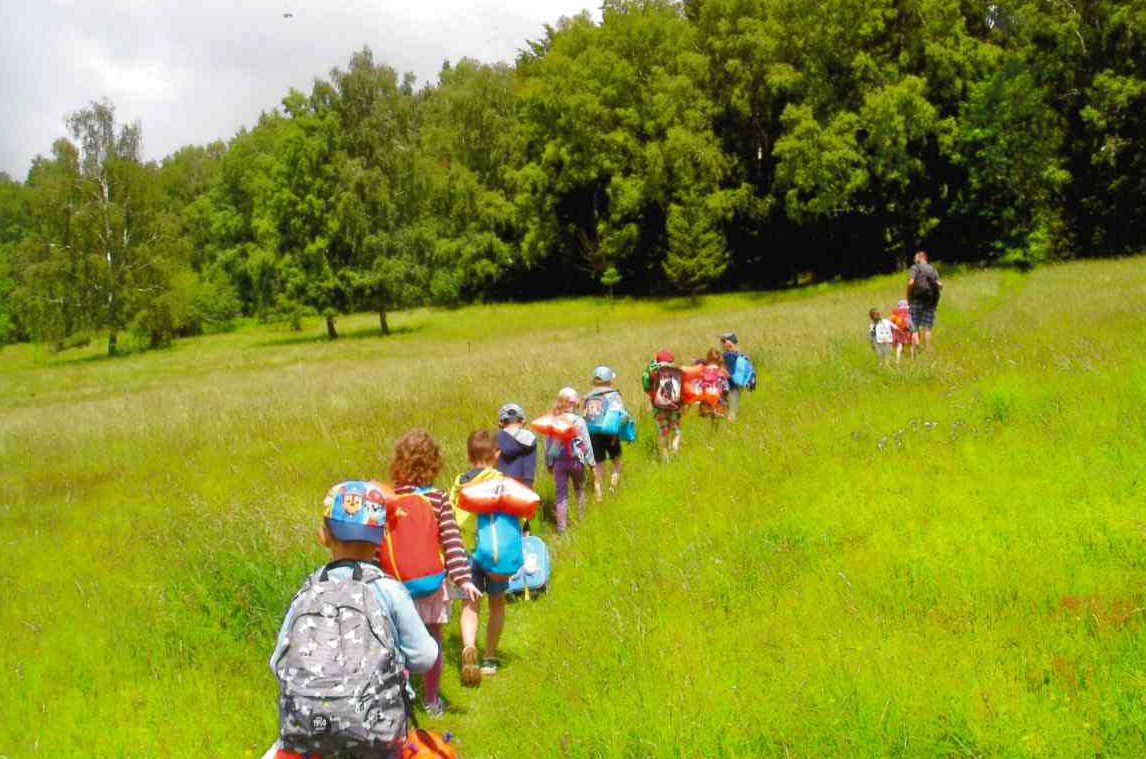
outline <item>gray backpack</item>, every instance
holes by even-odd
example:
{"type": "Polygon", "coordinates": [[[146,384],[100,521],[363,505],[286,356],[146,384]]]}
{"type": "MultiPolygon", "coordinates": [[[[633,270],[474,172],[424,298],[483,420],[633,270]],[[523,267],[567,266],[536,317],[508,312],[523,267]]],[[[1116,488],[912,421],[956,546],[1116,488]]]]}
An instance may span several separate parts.
{"type": "Polygon", "coordinates": [[[346,758],[387,756],[406,740],[408,705],[403,669],[392,622],[368,584],[385,576],[378,567],[360,562],[335,562],[314,573],[306,582],[292,603],[296,613],[287,632],[288,644],[274,665],[280,692],[280,732],[283,748],[294,753],[346,758]],[[353,566],[353,575],[342,580],[329,578],[328,571],[336,566],[353,566]]]}

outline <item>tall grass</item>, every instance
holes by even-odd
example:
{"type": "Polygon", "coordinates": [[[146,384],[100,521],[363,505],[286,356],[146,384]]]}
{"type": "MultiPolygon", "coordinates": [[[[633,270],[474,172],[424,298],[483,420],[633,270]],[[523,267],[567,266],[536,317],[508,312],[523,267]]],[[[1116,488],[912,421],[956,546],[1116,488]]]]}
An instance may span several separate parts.
{"type": "Polygon", "coordinates": [[[563,384],[584,387],[595,364],[611,364],[640,419],[641,442],[627,449],[623,490],[553,545],[556,581],[545,599],[511,607],[503,648],[504,670],[474,692],[459,687],[457,625],[448,633],[445,693],[454,709],[437,725],[457,732],[465,757],[1146,756],[1145,514],[1146,340],[1142,333],[1146,278],[1140,260],[1052,267],[1029,274],[969,273],[948,281],[934,353],[896,370],[880,369],[866,344],[866,311],[899,298],[901,277],[774,296],[737,295],[686,301],[572,301],[397,314],[395,337],[376,339],[369,315],[343,321],[344,341],[323,342],[317,321],[302,336],[257,326],[116,360],[96,360],[97,347],[50,356],[26,345],[0,351],[0,635],[0,756],[154,757],[258,755],[275,732],[274,684],[264,664],[286,602],[322,554],[314,536],[320,497],[338,479],[384,475],[393,442],[411,426],[426,426],[442,441],[448,458],[443,485],[465,467],[463,437],[512,399],[539,413],[563,384]],[[655,461],[652,421],[639,395],[638,372],[660,346],[689,360],[733,328],[762,370],[761,389],[746,398],[740,422],[715,429],[689,415],[681,457],[667,467],[655,461]]]}

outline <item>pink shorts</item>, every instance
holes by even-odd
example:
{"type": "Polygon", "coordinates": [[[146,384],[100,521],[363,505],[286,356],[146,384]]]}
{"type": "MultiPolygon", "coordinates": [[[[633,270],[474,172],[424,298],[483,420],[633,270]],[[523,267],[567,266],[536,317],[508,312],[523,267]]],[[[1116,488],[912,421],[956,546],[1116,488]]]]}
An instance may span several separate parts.
{"type": "Polygon", "coordinates": [[[447,585],[450,580],[446,580],[438,591],[430,595],[414,600],[419,615],[424,624],[445,624],[449,623],[451,605],[448,594],[447,585]]]}

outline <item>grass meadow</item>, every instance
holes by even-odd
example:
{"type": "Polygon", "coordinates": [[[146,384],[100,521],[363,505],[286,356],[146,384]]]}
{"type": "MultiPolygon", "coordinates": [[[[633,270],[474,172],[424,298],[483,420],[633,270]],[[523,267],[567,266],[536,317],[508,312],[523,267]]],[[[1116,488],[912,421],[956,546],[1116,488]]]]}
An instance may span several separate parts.
{"type": "MultiPolygon", "coordinates": [[[[880,368],[867,343],[867,309],[890,308],[903,291],[903,276],[775,294],[714,296],[697,300],[580,300],[395,313],[396,336],[380,339],[370,314],[340,321],[341,340],[326,342],[318,319],[299,334],[251,324],[231,334],[185,340],[166,350],[101,360],[99,344],[54,355],[32,346],[5,347],[0,360],[0,757],[259,757],[276,733],[275,686],[266,664],[281,615],[304,575],[324,558],[315,536],[322,495],[342,479],[384,476],[396,437],[415,425],[431,429],[448,455],[440,486],[464,469],[464,437],[475,426],[492,427],[497,407],[512,399],[538,415],[566,383],[584,390],[595,364],[611,364],[640,422],[640,441],[626,449],[622,490],[560,540],[542,525],[555,555],[554,585],[546,598],[511,606],[502,648],[503,670],[474,691],[460,687],[457,618],[448,632],[443,692],[452,710],[433,726],[456,733],[466,759],[540,757],[1141,757],[1146,749],[1146,259],[1049,266],[1029,274],[991,270],[946,277],[934,352],[897,369],[880,368]],[[688,361],[731,328],[762,373],[759,390],[745,397],[739,422],[716,429],[689,413],[681,455],[667,467],[656,460],[651,416],[639,390],[639,373],[655,349],[667,346],[688,361]]],[[[541,473],[541,493],[551,504],[554,484],[541,473]]]]}

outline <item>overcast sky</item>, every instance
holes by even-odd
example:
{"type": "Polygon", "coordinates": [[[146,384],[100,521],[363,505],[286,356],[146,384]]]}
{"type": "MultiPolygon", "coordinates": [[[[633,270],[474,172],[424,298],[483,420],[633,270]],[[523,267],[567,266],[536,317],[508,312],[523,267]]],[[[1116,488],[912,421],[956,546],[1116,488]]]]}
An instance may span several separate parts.
{"type": "Polygon", "coordinates": [[[598,3],[584,0],[185,0],[0,0],[0,169],[22,181],[35,154],[47,154],[54,139],[65,134],[64,115],[98,98],[111,98],[122,121],[142,121],[146,157],[158,159],[187,144],[202,144],[218,138],[229,139],[241,125],[252,125],[261,111],[276,107],[291,86],[308,91],[315,76],[325,76],[334,65],[345,67],[352,52],[368,44],[376,60],[417,75],[419,84],[434,81],[443,61],[471,57],[488,62],[513,59],[526,40],[541,37],[544,25],[598,3]]]}

